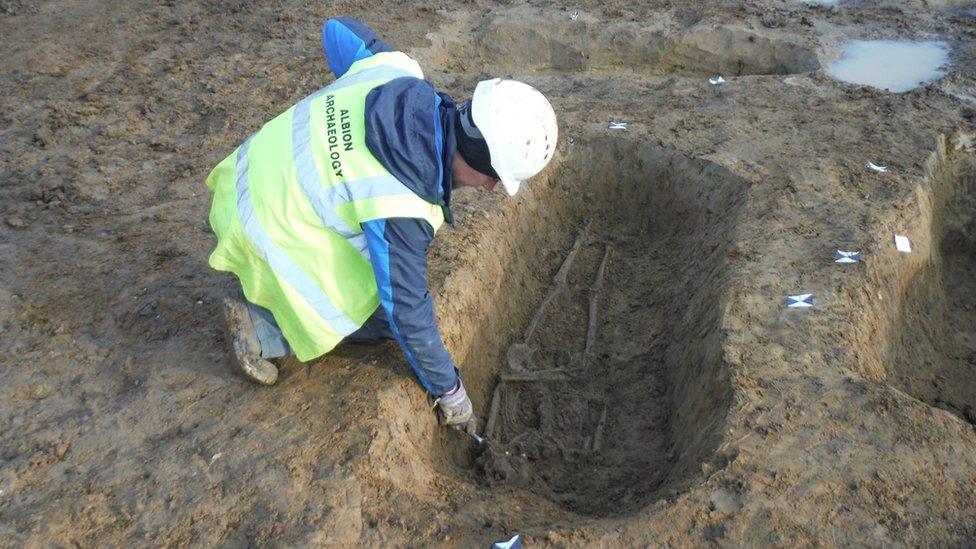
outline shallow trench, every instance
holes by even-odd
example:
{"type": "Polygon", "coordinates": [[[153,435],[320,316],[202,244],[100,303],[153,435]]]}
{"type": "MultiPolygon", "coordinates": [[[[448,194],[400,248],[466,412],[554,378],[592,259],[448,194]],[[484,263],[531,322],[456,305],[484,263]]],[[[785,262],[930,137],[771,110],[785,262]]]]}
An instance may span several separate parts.
{"type": "Polygon", "coordinates": [[[482,18],[465,14],[428,36],[432,46],[414,53],[428,65],[437,66],[455,73],[522,74],[536,72],[631,72],[647,75],[677,74],[690,76],[780,74],[791,74],[815,71],[821,66],[814,49],[789,37],[766,31],[759,32],[733,26],[702,25],[679,31],[671,29],[666,20],[635,22],[606,22],[583,16],[574,21],[563,11],[544,11],[523,6],[482,18]]]}
{"type": "Polygon", "coordinates": [[[944,140],[928,162],[928,185],[923,189],[922,212],[918,223],[919,244],[900,276],[896,306],[889,312],[883,374],[886,382],[924,402],[952,413],[976,426],[976,277],[976,155],[944,140]]]}
{"type": "Polygon", "coordinates": [[[425,443],[426,430],[404,433],[415,439],[408,446],[432,453],[407,459],[432,461],[441,476],[530,493],[578,514],[602,517],[629,514],[694,482],[720,439],[731,396],[723,350],[724,292],[729,278],[726,256],[735,234],[747,184],[723,168],[706,161],[684,157],[664,148],[604,136],[568,148],[525,192],[516,205],[461,264],[445,292],[453,295],[441,326],[463,367],[465,382],[485,425],[495,402],[496,414],[489,431],[490,449],[478,453],[464,437],[440,432],[425,443]]]}

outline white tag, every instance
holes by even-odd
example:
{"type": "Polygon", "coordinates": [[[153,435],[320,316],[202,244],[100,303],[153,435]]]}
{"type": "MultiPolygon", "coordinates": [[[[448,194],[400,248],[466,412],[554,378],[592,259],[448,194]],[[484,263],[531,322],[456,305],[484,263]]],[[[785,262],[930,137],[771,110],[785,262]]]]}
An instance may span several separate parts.
{"type": "Polygon", "coordinates": [[[516,534],[511,539],[494,542],[491,549],[513,549],[517,548],[521,549],[523,546],[520,535],[516,534]]]}
{"type": "Polygon", "coordinates": [[[797,295],[791,295],[787,296],[787,304],[788,308],[808,308],[813,307],[813,298],[812,294],[799,294],[797,295]]]}
{"type": "Polygon", "coordinates": [[[880,173],[886,173],[889,169],[885,166],[877,165],[869,161],[866,166],[873,170],[880,173]]]}
{"type": "Polygon", "coordinates": [[[845,251],[837,250],[835,254],[835,263],[856,263],[860,261],[861,257],[860,252],[854,251],[845,251]]]}
{"type": "Polygon", "coordinates": [[[911,245],[909,239],[905,236],[895,234],[895,239],[896,249],[901,252],[908,253],[912,252],[911,245]]]}

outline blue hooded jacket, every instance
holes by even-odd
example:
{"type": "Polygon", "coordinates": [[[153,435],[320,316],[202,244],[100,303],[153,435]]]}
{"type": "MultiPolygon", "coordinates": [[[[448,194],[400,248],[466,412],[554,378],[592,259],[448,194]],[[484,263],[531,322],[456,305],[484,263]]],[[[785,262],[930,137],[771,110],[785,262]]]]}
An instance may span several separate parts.
{"type": "MultiPolygon", "coordinates": [[[[392,218],[366,222],[361,225],[367,240],[381,304],[376,313],[356,332],[347,338],[352,341],[372,341],[391,338],[396,339],[419,382],[429,394],[440,396],[455,388],[459,378],[454,362],[443,344],[436,322],[433,299],[428,290],[427,271],[428,247],[435,233],[427,221],[413,218],[392,218]]],[[[436,92],[431,82],[411,77],[402,77],[375,88],[366,97],[366,143],[373,155],[400,181],[412,191],[429,202],[441,205],[448,223],[453,221],[449,208],[452,188],[452,168],[456,145],[454,130],[455,105],[451,96],[436,92]]],[[[394,51],[357,19],[343,17],[325,21],[322,32],[324,48],[330,70],[339,78],[357,61],[381,52],[394,51]]]]}

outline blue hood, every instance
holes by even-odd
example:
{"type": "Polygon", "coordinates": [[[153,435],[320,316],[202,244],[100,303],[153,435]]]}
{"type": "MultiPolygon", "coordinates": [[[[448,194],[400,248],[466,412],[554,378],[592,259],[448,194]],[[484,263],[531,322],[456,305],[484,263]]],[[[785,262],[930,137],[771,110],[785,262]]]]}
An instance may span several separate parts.
{"type": "Polygon", "coordinates": [[[436,92],[431,82],[411,77],[401,77],[373,89],[367,95],[365,105],[366,146],[386,169],[413,192],[427,201],[442,206],[446,222],[453,225],[453,217],[450,211],[453,160],[456,148],[454,131],[455,103],[449,95],[436,92]]]}

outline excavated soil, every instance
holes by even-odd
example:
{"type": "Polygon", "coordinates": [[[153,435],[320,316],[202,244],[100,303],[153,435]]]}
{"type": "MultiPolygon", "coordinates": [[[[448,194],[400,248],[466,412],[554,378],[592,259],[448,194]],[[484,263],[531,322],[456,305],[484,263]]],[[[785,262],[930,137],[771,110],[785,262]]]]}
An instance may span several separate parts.
{"type": "Polygon", "coordinates": [[[976,117],[976,12],[967,2],[873,1],[824,6],[789,1],[509,3],[296,2],[63,2],[0,0],[0,374],[0,546],[259,545],[334,546],[483,546],[520,532],[529,546],[969,546],[976,533],[976,155],[972,139],[976,117]],[[227,369],[217,299],[234,281],[206,267],[214,239],[205,222],[211,199],[202,181],[212,166],[269,118],[330,81],[318,40],[323,18],[355,15],[419,60],[433,83],[461,100],[488,74],[521,78],[547,93],[559,115],[560,142],[554,162],[515,197],[472,191],[455,195],[456,226],[440,232],[431,250],[429,276],[443,339],[460,366],[488,442],[480,447],[460,433],[439,427],[396,345],[344,346],[308,365],[284,359],[278,385],[257,388],[227,369]],[[847,40],[935,39],[951,47],[947,77],[900,95],[837,81],[823,73],[847,40]],[[787,309],[786,295],[813,293],[814,308],[787,309]],[[834,264],[835,250],[861,251],[860,263],[834,264]],[[895,251],[894,234],[910,237],[912,253],[895,251]]]}

